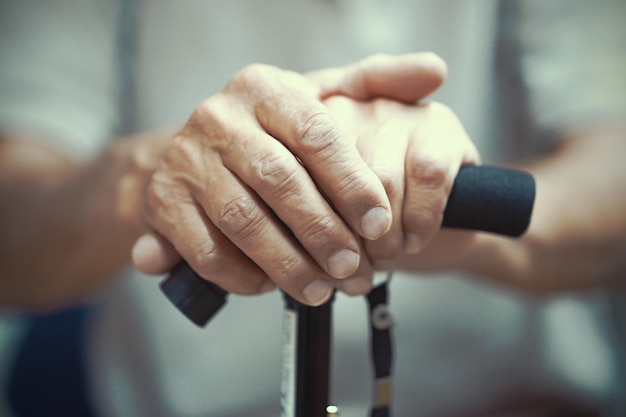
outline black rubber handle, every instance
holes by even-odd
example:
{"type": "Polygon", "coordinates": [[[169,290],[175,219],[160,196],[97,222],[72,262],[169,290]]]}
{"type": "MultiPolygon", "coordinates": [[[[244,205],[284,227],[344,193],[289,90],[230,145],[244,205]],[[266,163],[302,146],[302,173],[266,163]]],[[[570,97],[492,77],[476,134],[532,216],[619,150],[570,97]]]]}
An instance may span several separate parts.
{"type": "MultiPolygon", "coordinates": [[[[442,226],[449,227],[484,231],[514,237],[522,236],[529,225],[535,198],[535,183],[533,177],[526,172],[489,166],[467,166],[460,169],[455,181],[444,214],[442,226]]],[[[205,326],[208,322],[226,302],[227,292],[216,285],[199,277],[185,262],[181,262],[161,284],[161,289],[167,297],[186,317],[199,326],[205,326]]]]}

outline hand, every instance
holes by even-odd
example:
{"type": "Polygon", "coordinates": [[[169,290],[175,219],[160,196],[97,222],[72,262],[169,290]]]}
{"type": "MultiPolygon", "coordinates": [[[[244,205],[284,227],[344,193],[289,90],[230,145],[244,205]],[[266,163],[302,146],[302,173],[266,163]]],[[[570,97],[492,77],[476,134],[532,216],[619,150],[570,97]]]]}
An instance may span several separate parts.
{"type": "Polygon", "coordinates": [[[445,66],[432,54],[416,54],[401,57],[376,56],[351,66],[312,73],[308,77],[262,65],[253,65],[239,72],[224,89],[198,106],[187,123],[166,149],[147,189],[145,204],[145,219],[154,232],[144,236],[135,245],[133,258],[137,267],[146,273],[160,273],[171,269],[181,256],[203,277],[234,293],[253,294],[278,286],[300,301],[315,305],[326,301],[332,290],[331,278],[341,279],[353,275],[359,266],[368,265],[356,236],[372,241],[389,232],[392,222],[392,208],[382,184],[358,153],[354,143],[320,100],[336,94],[346,94],[362,100],[378,95],[409,102],[421,99],[439,86],[445,74],[445,66]]]}
{"type": "MultiPolygon", "coordinates": [[[[360,103],[344,97],[330,97],[325,103],[341,124],[346,128],[366,163],[383,184],[390,201],[393,221],[389,232],[378,240],[361,242],[374,269],[393,270],[398,259],[412,257],[427,247],[439,231],[446,203],[460,166],[480,163],[478,152],[455,115],[450,109],[439,103],[405,104],[390,100],[378,99],[360,103]]],[[[364,263],[355,276],[338,284],[339,288],[348,293],[355,294],[365,293],[370,290],[372,270],[364,263]]],[[[456,235],[455,250],[458,254],[470,244],[473,235],[469,233],[456,235]]]]}

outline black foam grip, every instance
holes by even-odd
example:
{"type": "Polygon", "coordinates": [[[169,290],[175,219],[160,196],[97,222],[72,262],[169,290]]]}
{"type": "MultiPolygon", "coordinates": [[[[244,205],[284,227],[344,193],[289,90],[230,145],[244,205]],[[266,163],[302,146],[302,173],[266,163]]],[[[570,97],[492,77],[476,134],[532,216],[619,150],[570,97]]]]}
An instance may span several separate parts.
{"type": "MultiPolygon", "coordinates": [[[[515,237],[522,235],[529,225],[535,196],[535,183],[533,177],[526,172],[489,166],[470,166],[461,168],[456,178],[444,213],[442,226],[449,227],[485,231],[515,237]]],[[[182,313],[199,326],[205,326],[217,311],[225,304],[227,292],[216,285],[199,277],[185,262],[181,262],[161,284],[161,289],[167,297],[182,313]]]]}
{"type": "Polygon", "coordinates": [[[189,319],[198,326],[205,326],[208,322],[222,307],[226,302],[227,292],[215,284],[203,279],[196,274],[187,263],[183,261],[177,265],[160,285],[162,291],[173,304],[189,319]]]}
{"type": "Polygon", "coordinates": [[[442,226],[449,227],[485,231],[515,237],[521,236],[526,230],[530,222],[535,196],[535,183],[533,177],[525,172],[489,166],[468,166],[462,168],[457,175],[444,212],[442,226]]]}

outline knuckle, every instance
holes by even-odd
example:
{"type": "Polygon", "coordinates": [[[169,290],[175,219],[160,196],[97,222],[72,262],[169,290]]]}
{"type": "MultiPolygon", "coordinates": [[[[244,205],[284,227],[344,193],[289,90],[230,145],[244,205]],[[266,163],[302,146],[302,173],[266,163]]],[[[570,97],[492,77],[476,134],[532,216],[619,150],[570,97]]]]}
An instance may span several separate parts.
{"type": "Polygon", "coordinates": [[[144,191],[144,207],[145,213],[149,218],[153,214],[159,212],[167,214],[177,210],[180,206],[181,201],[186,201],[187,199],[183,192],[170,181],[169,178],[165,178],[157,172],[153,175],[152,179],[144,191]]]}
{"type": "Polygon", "coordinates": [[[329,238],[333,239],[336,229],[337,231],[336,223],[331,215],[319,215],[305,225],[301,232],[301,239],[309,245],[316,247],[322,247],[328,245],[329,241],[329,238]]]}
{"type": "Polygon", "coordinates": [[[175,169],[179,167],[183,167],[186,169],[198,165],[201,161],[201,151],[200,147],[196,141],[185,135],[178,135],[173,138],[163,156],[163,161],[166,167],[175,169]]]}
{"type": "Polygon", "coordinates": [[[437,190],[447,185],[448,179],[450,163],[445,158],[420,155],[416,155],[409,161],[407,170],[409,179],[418,184],[425,189],[430,190],[437,190]]]}
{"type": "Polygon", "coordinates": [[[168,200],[169,190],[165,187],[161,187],[153,178],[150,182],[146,188],[144,194],[145,208],[150,212],[154,211],[157,207],[163,207],[168,200]]]}
{"type": "Polygon", "coordinates": [[[195,268],[199,274],[207,278],[221,269],[224,263],[224,257],[220,255],[217,247],[212,241],[203,241],[194,252],[192,258],[188,260],[195,268]]]}
{"type": "Polygon", "coordinates": [[[277,264],[277,274],[275,280],[279,286],[287,288],[293,288],[299,282],[306,282],[307,276],[311,273],[306,263],[300,257],[295,254],[289,254],[278,260],[277,264]]]}
{"type": "Polygon", "coordinates": [[[317,154],[326,154],[328,157],[334,153],[333,146],[342,136],[337,125],[331,115],[326,112],[317,112],[304,117],[302,121],[297,123],[295,135],[297,142],[301,147],[302,152],[317,154]]]}
{"type": "Polygon", "coordinates": [[[297,175],[299,166],[295,159],[289,155],[285,155],[274,153],[269,153],[260,157],[259,161],[256,165],[256,169],[255,176],[258,182],[259,189],[267,190],[276,195],[285,195],[294,190],[297,186],[297,175]]]}
{"type": "Polygon", "coordinates": [[[217,227],[226,235],[239,240],[249,240],[262,233],[264,228],[267,223],[265,217],[255,201],[247,197],[239,197],[225,203],[218,213],[217,227]]]}
{"type": "Polygon", "coordinates": [[[199,135],[211,137],[217,131],[225,130],[227,122],[224,119],[224,110],[227,106],[226,99],[223,94],[218,93],[202,101],[194,110],[191,116],[187,122],[183,131],[188,134],[195,136],[199,135]]]}
{"type": "Polygon", "coordinates": [[[266,79],[273,73],[274,67],[265,64],[257,63],[253,63],[247,65],[238,71],[231,79],[229,83],[229,87],[234,87],[238,89],[243,88],[248,88],[252,86],[258,85],[259,82],[266,79]]]}

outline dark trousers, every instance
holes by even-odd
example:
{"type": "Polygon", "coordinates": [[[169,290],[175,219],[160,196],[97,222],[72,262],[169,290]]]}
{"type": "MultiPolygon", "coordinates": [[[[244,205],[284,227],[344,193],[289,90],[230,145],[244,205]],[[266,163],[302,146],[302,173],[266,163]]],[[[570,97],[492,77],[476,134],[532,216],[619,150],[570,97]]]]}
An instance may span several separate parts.
{"type": "Polygon", "coordinates": [[[7,399],[10,407],[17,417],[95,417],[88,396],[87,381],[84,363],[85,355],[85,336],[91,310],[87,307],[80,307],[49,314],[30,317],[27,329],[9,373],[7,399]]]}

